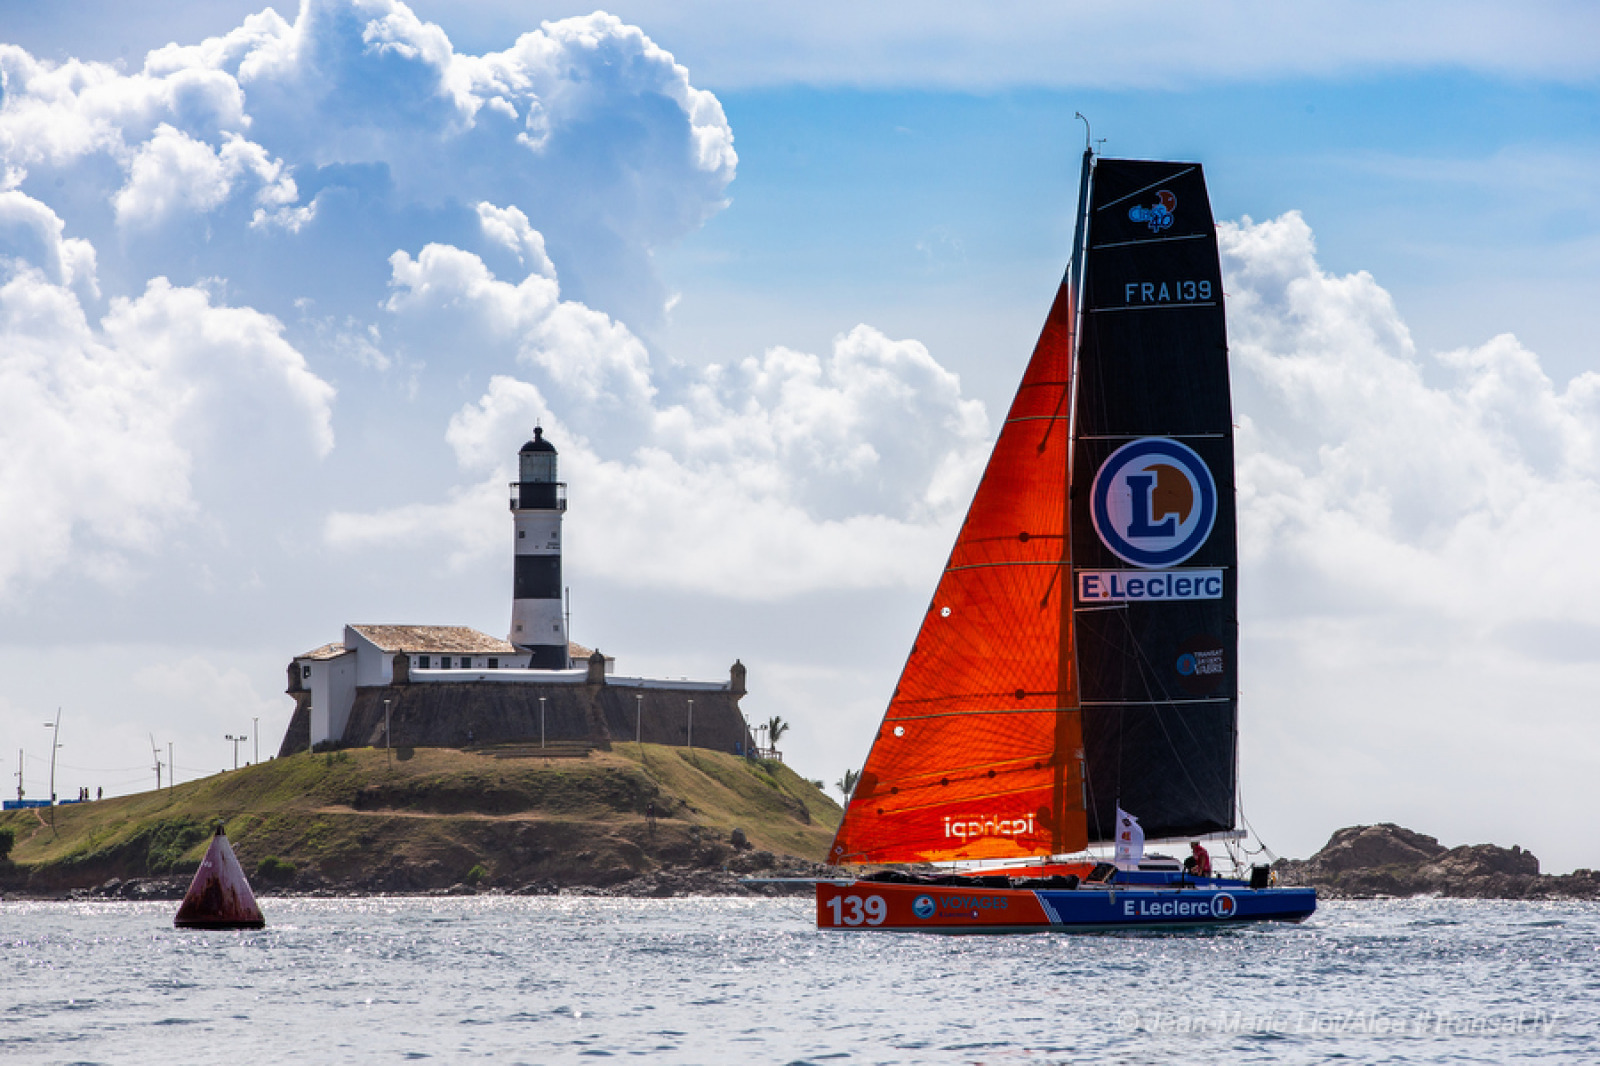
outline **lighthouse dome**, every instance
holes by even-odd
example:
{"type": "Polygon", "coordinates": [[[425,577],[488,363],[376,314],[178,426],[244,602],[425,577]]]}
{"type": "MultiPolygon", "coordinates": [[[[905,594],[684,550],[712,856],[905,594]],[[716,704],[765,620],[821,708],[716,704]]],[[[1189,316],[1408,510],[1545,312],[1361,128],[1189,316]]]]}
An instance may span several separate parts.
{"type": "Polygon", "coordinates": [[[543,432],[541,427],[535,427],[533,440],[526,442],[519,451],[519,455],[535,452],[557,453],[555,447],[543,438],[543,432]]]}

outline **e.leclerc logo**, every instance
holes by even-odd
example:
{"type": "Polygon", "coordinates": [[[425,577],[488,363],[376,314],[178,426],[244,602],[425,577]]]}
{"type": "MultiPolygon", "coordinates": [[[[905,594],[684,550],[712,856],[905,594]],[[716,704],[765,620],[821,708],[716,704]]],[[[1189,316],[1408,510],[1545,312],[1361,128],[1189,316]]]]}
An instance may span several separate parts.
{"type": "MultiPolygon", "coordinates": [[[[1203,459],[1187,445],[1173,439],[1152,437],[1135,440],[1117,449],[1099,468],[1090,490],[1090,516],[1099,539],[1119,558],[1145,571],[1164,570],[1179,565],[1196,553],[1210,537],[1217,515],[1218,497],[1214,478],[1203,459]]],[[[1217,599],[1222,595],[1222,571],[1217,569],[1151,574],[1121,571],[1080,571],[1079,594],[1083,601],[1117,601],[1217,599]]]]}

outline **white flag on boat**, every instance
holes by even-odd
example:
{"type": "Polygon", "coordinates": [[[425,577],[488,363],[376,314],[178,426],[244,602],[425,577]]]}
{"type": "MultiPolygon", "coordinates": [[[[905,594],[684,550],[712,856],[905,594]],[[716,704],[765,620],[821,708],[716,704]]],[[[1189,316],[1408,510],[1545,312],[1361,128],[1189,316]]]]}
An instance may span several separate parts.
{"type": "Polygon", "coordinates": [[[1125,812],[1119,807],[1116,811],[1117,828],[1115,850],[1115,858],[1118,863],[1137,863],[1142,859],[1144,844],[1144,833],[1136,817],[1125,812]]]}

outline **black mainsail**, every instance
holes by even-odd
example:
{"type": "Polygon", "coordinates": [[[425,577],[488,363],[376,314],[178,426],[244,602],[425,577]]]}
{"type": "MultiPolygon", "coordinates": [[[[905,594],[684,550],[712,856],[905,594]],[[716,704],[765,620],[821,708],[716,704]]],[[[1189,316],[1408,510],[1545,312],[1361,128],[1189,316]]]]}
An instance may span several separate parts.
{"type": "Polygon", "coordinates": [[[1151,838],[1197,835],[1234,828],[1237,704],[1237,562],[1232,421],[1222,289],[1214,221],[1199,164],[1102,159],[1095,162],[1087,212],[1081,329],[1078,351],[1071,533],[1089,839],[1113,840],[1116,808],[1134,813],[1151,838]]]}

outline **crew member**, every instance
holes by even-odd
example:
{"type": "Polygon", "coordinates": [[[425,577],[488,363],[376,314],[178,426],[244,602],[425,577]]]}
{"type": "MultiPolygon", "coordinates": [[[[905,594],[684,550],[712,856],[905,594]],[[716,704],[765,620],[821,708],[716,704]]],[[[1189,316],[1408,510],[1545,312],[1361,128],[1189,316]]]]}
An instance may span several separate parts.
{"type": "Polygon", "coordinates": [[[1212,870],[1211,860],[1208,852],[1197,840],[1191,843],[1191,854],[1184,862],[1184,871],[1199,877],[1210,877],[1212,870]]]}

